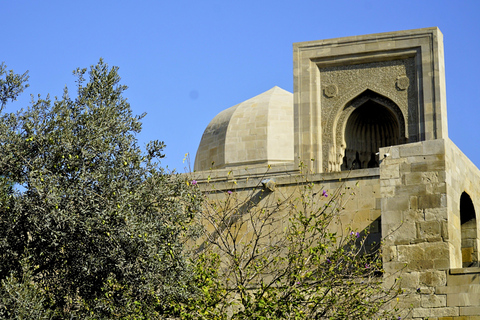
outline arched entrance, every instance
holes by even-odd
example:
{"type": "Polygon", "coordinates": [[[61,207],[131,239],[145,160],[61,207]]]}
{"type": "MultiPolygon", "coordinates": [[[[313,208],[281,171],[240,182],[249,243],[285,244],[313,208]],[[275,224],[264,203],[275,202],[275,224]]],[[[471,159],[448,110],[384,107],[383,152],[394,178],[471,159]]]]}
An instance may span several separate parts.
{"type": "MultiPolygon", "coordinates": [[[[345,126],[344,140],[346,145],[341,170],[345,170],[379,167],[379,160],[377,155],[379,148],[400,144],[404,142],[400,134],[401,125],[399,122],[398,117],[391,108],[380,102],[388,100],[370,91],[368,91],[353,100],[350,105],[356,107],[350,115],[345,126]]],[[[389,101],[391,105],[394,102],[389,101]]]]}
{"type": "Polygon", "coordinates": [[[460,210],[461,232],[461,241],[462,263],[462,267],[469,267],[478,265],[477,231],[476,216],[474,206],[472,201],[469,195],[465,192],[463,192],[460,198],[460,210]]]}

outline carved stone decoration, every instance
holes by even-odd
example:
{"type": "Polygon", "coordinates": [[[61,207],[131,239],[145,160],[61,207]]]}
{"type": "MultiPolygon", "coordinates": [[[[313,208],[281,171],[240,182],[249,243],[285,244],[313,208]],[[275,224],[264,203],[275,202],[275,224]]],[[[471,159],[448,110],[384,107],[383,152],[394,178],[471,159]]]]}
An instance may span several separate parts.
{"type": "Polygon", "coordinates": [[[326,86],[325,85],[324,92],[325,96],[329,98],[333,98],[333,97],[337,96],[338,92],[338,88],[335,84],[331,84],[326,86]]]}
{"type": "Polygon", "coordinates": [[[344,138],[345,126],[352,109],[346,110],[353,100],[361,96],[366,97],[387,108],[398,120],[401,132],[399,136],[404,141],[416,141],[419,133],[418,120],[418,99],[416,91],[415,74],[415,61],[413,57],[395,60],[370,62],[358,64],[325,66],[319,64],[319,71],[320,81],[325,84],[322,91],[321,102],[322,133],[322,168],[327,171],[340,171],[344,152],[344,138]],[[325,88],[333,83],[342,94],[332,97],[328,97],[325,88]],[[405,77],[401,85],[406,85],[405,90],[399,90],[396,83],[401,77],[405,77]],[[369,91],[373,92],[373,97],[369,94],[363,95],[369,91]],[[392,86],[392,79],[396,81],[392,86]]]}
{"type": "Polygon", "coordinates": [[[345,139],[345,131],[347,122],[350,116],[355,110],[369,101],[372,101],[379,105],[380,105],[389,110],[398,125],[398,136],[399,140],[393,144],[401,144],[405,143],[408,133],[408,129],[405,125],[405,116],[399,107],[389,99],[382,96],[372,91],[368,90],[345,105],[345,107],[341,110],[332,126],[334,129],[333,131],[335,135],[334,139],[335,151],[336,155],[334,163],[327,168],[332,171],[341,171],[342,159],[345,155],[345,147],[347,147],[345,139]]]}
{"type": "Polygon", "coordinates": [[[409,81],[408,77],[403,75],[404,76],[401,76],[397,77],[396,85],[397,89],[402,91],[406,90],[409,86],[409,81]]]}

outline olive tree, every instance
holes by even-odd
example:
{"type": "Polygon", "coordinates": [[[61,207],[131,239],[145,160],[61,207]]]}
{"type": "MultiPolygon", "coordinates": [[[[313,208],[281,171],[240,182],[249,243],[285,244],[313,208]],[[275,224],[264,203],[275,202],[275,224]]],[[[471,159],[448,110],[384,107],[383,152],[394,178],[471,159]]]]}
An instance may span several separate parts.
{"type": "Polygon", "coordinates": [[[29,86],[27,82],[29,77],[27,72],[20,74],[16,74],[12,69],[7,72],[7,68],[4,63],[0,63],[0,112],[4,108],[8,100],[15,101],[18,96],[29,86]]]}
{"type": "MultiPolygon", "coordinates": [[[[4,302],[0,301],[0,316],[13,317],[21,306],[11,289],[17,285],[32,286],[46,317],[63,318],[156,318],[165,313],[169,302],[186,300],[194,290],[189,284],[192,272],[185,255],[184,241],[195,231],[194,222],[201,200],[198,190],[187,184],[183,176],[169,173],[159,166],[164,146],[163,142],[153,141],[147,144],[145,153],[139,146],[136,136],[141,130],[141,116],[135,116],[123,94],[127,87],[121,84],[117,67],[110,67],[101,60],[94,67],[74,70],[77,81],[76,95],[73,99],[66,88],[62,98],[38,97],[27,110],[0,115],[0,174],[6,182],[0,204],[0,277],[4,302]]],[[[0,82],[2,107],[8,99],[14,99],[24,86],[26,77],[10,73],[0,82]]]]}

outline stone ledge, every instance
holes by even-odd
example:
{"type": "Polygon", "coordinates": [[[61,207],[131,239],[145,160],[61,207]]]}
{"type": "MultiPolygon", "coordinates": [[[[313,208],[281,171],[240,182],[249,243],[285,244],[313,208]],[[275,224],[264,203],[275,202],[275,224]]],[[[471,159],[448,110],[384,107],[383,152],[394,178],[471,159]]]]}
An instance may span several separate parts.
{"type": "Polygon", "coordinates": [[[435,288],[435,293],[437,294],[441,294],[462,293],[480,293],[480,285],[476,284],[470,284],[468,285],[447,286],[440,286],[435,288]]]}
{"type": "Polygon", "coordinates": [[[471,267],[469,268],[451,268],[449,272],[451,275],[470,274],[480,273],[480,267],[471,267]]]}
{"type": "Polygon", "coordinates": [[[206,185],[209,183],[218,183],[217,188],[231,188],[231,185],[227,186],[220,185],[223,183],[230,184],[236,181],[236,188],[250,188],[259,186],[259,179],[270,178],[275,178],[277,186],[285,186],[298,184],[304,182],[306,175],[309,181],[328,183],[343,181],[352,181],[374,179],[379,179],[380,175],[380,168],[372,168],[360,169],[349,171],[332,172],[309,174],[302,174],[299,169],[294,169],[293,166],[282,164],[270,165],[270,168],[263,166],[249,167],[242,169],[233,169],[235,170],[221,169],[189,173],[188,176],[196,180],[201,185],[206,185]]]}

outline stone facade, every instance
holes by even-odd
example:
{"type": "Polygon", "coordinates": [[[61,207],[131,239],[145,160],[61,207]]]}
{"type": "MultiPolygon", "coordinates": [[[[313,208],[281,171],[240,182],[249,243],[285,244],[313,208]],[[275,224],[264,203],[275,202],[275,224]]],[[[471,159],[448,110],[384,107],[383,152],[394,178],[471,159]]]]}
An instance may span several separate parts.
{"type": "Polygon", "coordinates": [[[299,43],[294,44],[294,98],[277,88],[222,112],[214,119],[205,132],[196,157],[195,167],[198,182],[216,181],[216,188],[228,190],[234,177],[237,188],[246,192],[256,186],[269,166],[268,175],[276,180],[276,190],[270,196],[289,190],[299,179],[298,165],[307,164],[314,173],[310,179],[321,183],[327,190],[336,190],[342,180],[348,186],[358,184],[357,191],[345,205],[342,222],[358,229],[371,228],[374,238],[382,239],[385,279],[402,269],[402,287],[407,293],[401,297],[401,306],[411,309],[410,317],[414,319],[480,319],[480,269],[479,264],[480,228],[476,214],[480,209],[480,170],[448,139],[442,33],[436,28],[422,29],[299,43]]]}

